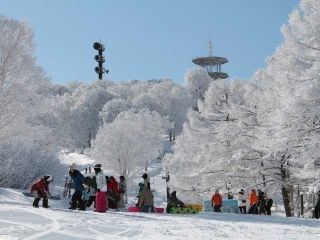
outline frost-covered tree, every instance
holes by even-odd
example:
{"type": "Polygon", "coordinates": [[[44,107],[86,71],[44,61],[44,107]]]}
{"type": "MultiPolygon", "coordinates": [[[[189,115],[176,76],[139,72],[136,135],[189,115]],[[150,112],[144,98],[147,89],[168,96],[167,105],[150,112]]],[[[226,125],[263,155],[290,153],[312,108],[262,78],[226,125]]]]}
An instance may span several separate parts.
{"type": "Polygon", "coordinates": [[[141,171],[141,168],[146,166],[146,163],[156,157],[159,149],[162,147],[162,136],[165,132],[166,127],[167,124],[157,112],[152,112],[146,109],[141,110],[136,112],[132,110],[126,111],[119,114],[112,123],[106,124],[98,131],[97,135],[92,144],[92,149],[89,153],[107,169],[111,169],[122,175],[130,177],[135,174],[135,170],[141,171]]]}
{"type": "Polygon", "coordinates": [[[130,101],[122,99],[116,98],[106,103],[103,107],[101,112],[100,113],[100,117],[102,121],[102,123],[109,123],[113,122],[116,117],[122,112],[129,110],[131,108],[131,104],[130,101]]]}
{"type": "Polygon", "coordinates": [[[167,157],[167,166],[170,172],[172,186],[176,189],[185,191],[187,196],[195,192],[199,193],[199,197],[211,193],[217,188],[224,188],[231,183],[233,189],[238,189],[239,187],[250,186],[253,181],[255,172],[250,171],[255,165],[260,156],[258,151],[253,148],[252,144],[255,140],[255,129],[257,124],[256,117],[255,106],[252,102],[252,93],[257,89],[252,83],[241,81],[231,81],[217,80],[211,84],[205,95],[205,102],[199,102],[199,112],[190,111],[188,115],[188,122],[185,123],[183,132],[178,138],[174,147],[174,154],[167,157]]]}
{"type": "Polygon", "coordinates": [[[315,180],[314,161],[319,158],[317,147],[319,146],[319,84],[320,78],[319,74],[320,38],[319,22],[320,16],[320,5],[319,1],[311,0],[302,0],[298,9],[294,10],[290,16],[287,24],[282,29],[284,37],[284,41],[273,55],[268,61],[268,65],[266,69],[258,73],[255,77],[264,89],[263,99],[260,103],[259,110],[259,118],[262,128],[258,147],[264,152],[264,159],[265,165],[262,169],[265,175],[269,177],[280,185],[287,216],[291,216],[293,204],[290,200],[290,195],[292,201],[294,186],[303,186],[315,180]]]}
{"type": "Polygon", "coordinates": [[[191,95],[187,92],[185,88],[176,84],[171,80],[163,80],[159,81],[152,81],[148,82],[148,87],[144,89],[144,91],[139,94],[132,100],[132,106],[138,109],[147,108],[151,111],[155,111],[164,117],[166,116],[172,125],[172,131],[181,132],[182,126],[186,119],[186,113],[188,109],[192,106],[191,101],[191,95]]]}
{"type": "Polygon", "coordinates": [[[208,74],[205,68],[197,68],[195,69],[189,69],[185,75],[185,83],[186,87],[193,98],[193,107],[194,109],[198,109],[197,103],[199,99],[200,100],[203,101],[205,96],[205,92],[208,90],[209,86],[212,81],[212,79],[208,74]]]}
{"type": "Polygon", "coordinates": [[[26,22],[21,22],[0,16],[0,94],[0,141],[5,141],[9,138],[25,133],[27,129],[24,123],[26,117],[35,104],[37,104],[38,96],[37,94],[38,86],[47,80],[44,78],[42,70],[35,65],[35,60],[33,54],[34,49],[33,38],[33,34],[30,28],[26,22]]]}
{"type": "Polygon", "coordinates": [[[45,103],[48,96],[46,90],[50,86],[49,82],[42,69],[35,64],[33,34],[27,22],[23,21],[17,21],[0,16],[0,113],[0,138],[1,158],[0,162],[1,174],[0,186],[17,187],[26,187],[34,178],[51,169],[55,164],[59,164],[49,151],[51,149],[52,137],[50,129],[38,122],[39,117],[45,113],[45,109],[48,107],[45,103]]]}
{"type": "Polygon", "coordinates": [[[69,138],[69,141],[65,141],[70,149],[78,149],[83,150],[90,147],[91,141],[95,136],[100,125],[100,120],[99,115],[102,110],[104,105],[109,101],[113,99],[113,95],[110,94],[107,89],[110,84],[103,81],[98,81],[91,84],[80,84],[71,94],[67,93],[62,96],[57,96],[55,100],[59,103],[55,105],[55,112],[60,122],[59,126],[66,134],[66,138],[69,138]]]}
{"type": "Polygon", "coordinates": [[[125,83],[116,84],[107,89],[109,92],[115,96],[115,99],[106,105],[101,113],[102,122],[108,122],[113,119],[120,111],[129,109],[130,108],[138,110],[145,108],[150,109],[148,110],[158,112],[162,117],[166,117],[172,124],[170,131],[180,133],[184,122],[185,122],[187,109],[192,106],[192,101],[191,96],[185,88],[168,79],[162,79],[164,80],[133,81],[125,83]],[[114,109],[119,106],[119,109],[114,109]]]}

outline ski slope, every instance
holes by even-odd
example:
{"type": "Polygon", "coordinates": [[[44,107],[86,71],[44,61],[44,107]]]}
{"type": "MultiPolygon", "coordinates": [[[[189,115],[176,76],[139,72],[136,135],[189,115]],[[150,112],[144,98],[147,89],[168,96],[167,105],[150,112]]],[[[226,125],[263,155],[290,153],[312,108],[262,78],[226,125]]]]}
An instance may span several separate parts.
{"type": "Polygon", "coordinates": [[[181,215],[134,213],[118,212],[96,213],[91,209],[85,212],[67,210],[67,201],[49,201],[51,209],[34,209],[31,205],[33,199],[25,197],[20,191],[0,188],[0,239],[3,240],[24,239],[22,240],[42,239],[49,240],[53,239],[62,240],[85,239],[161,239],[202,239],[284,239],[288,240],[297,239],[302,239],[311,240],[320,238],[320,220],[289,218],[278,216],[259,216],[228,214],[202,213],[195,215],[181,215]]]}

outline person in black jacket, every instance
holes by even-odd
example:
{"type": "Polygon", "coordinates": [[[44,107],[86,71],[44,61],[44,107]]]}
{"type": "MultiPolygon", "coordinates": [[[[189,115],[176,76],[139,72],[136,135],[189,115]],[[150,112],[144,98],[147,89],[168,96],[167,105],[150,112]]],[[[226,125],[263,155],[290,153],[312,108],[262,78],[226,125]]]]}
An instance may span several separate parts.
{"type": "Polygon", "coordinates": [[[265,208],[266,204],[264,192],[262,190],[258,190],[258,213],[259,215],[264,214],[265,214],[265,208]]]}
{"type": "Polygon", "coordinates": [[[266,196],[265,199],[265,207],[266,215],[271,215],[271,208],[273,204],[273,200],[270,198],[266,196]]]}
{"type": "Polygon", "coordinates": [[[185,207],[185,204],[177,198],[176,193],[176,191],[173,191],[170,196],[168,200],[166,211],[168,213],[170,213],[170,210],[174,207],[183,207],[181,208],[185,207]]]}
{"type": "Polygon", "coordinates": [[[72,195],[71,206],[69,209],[73,209],[74,211],[79,205],[80,210],[85,210],[85,203],[82,198],[82,192],[84,189],[83,185],[84,181],[84,177],[81,173],[81,172],[77,170],[75,164],[73,164],[70,166],[69,173],[70,177],[72,178],[75,190],[74,194],[72,195]]]}

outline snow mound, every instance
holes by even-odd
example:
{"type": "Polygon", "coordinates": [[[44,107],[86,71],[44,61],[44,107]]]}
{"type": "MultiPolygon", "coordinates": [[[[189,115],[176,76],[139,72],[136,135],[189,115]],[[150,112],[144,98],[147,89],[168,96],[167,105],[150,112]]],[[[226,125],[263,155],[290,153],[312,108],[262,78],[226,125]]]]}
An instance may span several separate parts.
{"type": "Polygon", "coordinates": [[[78,166],[82,166],[89,165],[91,166],[95,164],[95,160],[94,160],[87,156],[86,155],[73,152],[72,153],[66,152],[65,153],[64,151],[60,153],[60,158],[62,163],[68,165],[70,165],[74,163],[78,166]]]}

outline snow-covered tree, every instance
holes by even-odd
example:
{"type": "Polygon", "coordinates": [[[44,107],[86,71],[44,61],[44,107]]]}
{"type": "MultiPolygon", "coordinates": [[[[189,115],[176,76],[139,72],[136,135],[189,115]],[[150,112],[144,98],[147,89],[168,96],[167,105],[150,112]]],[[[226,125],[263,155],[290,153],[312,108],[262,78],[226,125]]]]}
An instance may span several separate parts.
{"type": "Polygon", "coordinates": [[[100,117],[102,121],[102,123],[109,123],[113,122],[116,117],[122,112],[129,110],[131,108],[131,104],[130,101],[126,100],[119,98],[121,99],[116,98],[106,103],[103,107],[101,112],[100,113],[100,117]]]}
{"type": "Polygon", "coordinates": [[[52,147],[52,137],[50,129],[43,125],[38,120],[45,114],[47,106],[45,103],[48,96],[46,90],[50,84],[42,69],[35,64],[33,34],[27,22],[23,21],[17,21],[0,16],[0,105],[0,121],[1,175],[0,186],[17,187],[26,187],[35,178],[51,169],[54,165],[59,163],[48,150],[52,147]]]}
{"type": "Polygon", "coordinates": [[[102,110],[104,105],[109,101],[113,99],[113,95],[110,94],[107,89],[109,85],[102,81],[98,81],[91,84],[80,84],[71,94],[67,93],[62,96],[57,96],[55,109],[55,113],[61,124],[59,125],[60,129],[63,129],[66,134],[66,138],[71,138],[65,143],[69,143],[68,147],[72,149],[78,149],[83,150],[90,147],[90,142],[95,136],[100,125],[100,120],[99,115],[102,110]]]}
{"type": "Polygon", "coordinates": [[[158,151],[162,146],[162,136],[165,132],[167,122],[156,112],[152,112],[146,109],[142,109],[139,111],[129,110],[119,114],[112,123],[106,124],[99,130],[96,137],[92,143],[92,150],[88,153],[92,156],[107,169],[111,169],[122,175],[130,177],[135,174],[135,169],[141,172],[141,168],[146,166],[146,164],[157,156],[158,151]]]}
{"type": "Polygon", "coordinates": [[[208,74],[205,68],[197,68],[195,69],[189,69],[185,75],[185,83],[186,87],[193,98],[193,107],[194,109],[198,109],[197,103],[199,99],[200,100],[203,101],[205,96],[205,92],[208,90],[209,86],[212,81],[212,79],[208,74]]]}
{"type": "Polygon", "coordinates": [[[183,132],[178,138],[174,147],[174,154],[167,157],[167,166],[170,172],[171,182],[172,186],[176,189],[184,191],[188,194],[194,192],[198,192],[200,197],[211,193],[217,188],[223,188],[231,182],[233,190],[242,187],[251,187],[254,177],[251,170],[260,156],[258,152],[253,148],[252,144],[255,140],[255,129],[257,125],[255,107],[251,98],[256,88],[251,82],[217,80],[211,84],[205,95],[205,102],[199,102],[199,112],[190,111],[188,115],[188,122],[185,123],[183,132]]]}
{"type": "Polygon", "coordinates": [[[279,184],[281,189],[287,216],[291,216],[293,204],[289,199],[291,194],[292,199],[294,186],[304,186],[313,181],[316,175],[312,169],[314,161],[318,159],[319,133],[319,90],[320,32],[319,28],[320,10],[320,2],[313,0],[301,0],[299,7],[290,16],[287,24],[282,29],[284,41],[268,61],[268,65],[266,69],[257,73],[255,78],[264,89],[263,99],[260,103],[258,116],[263,130],[257,143],[264,154],[264,164],[263,173],[279,184]]]}

